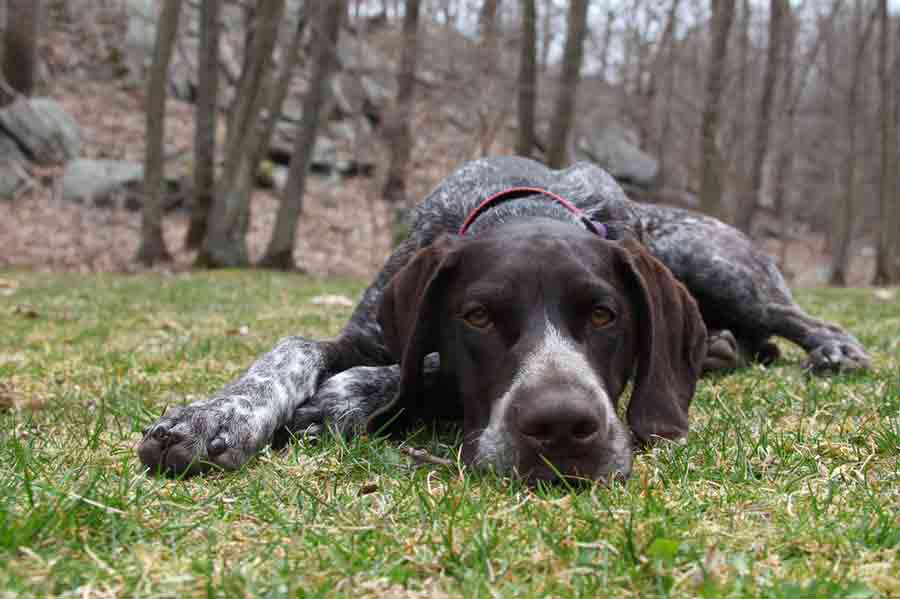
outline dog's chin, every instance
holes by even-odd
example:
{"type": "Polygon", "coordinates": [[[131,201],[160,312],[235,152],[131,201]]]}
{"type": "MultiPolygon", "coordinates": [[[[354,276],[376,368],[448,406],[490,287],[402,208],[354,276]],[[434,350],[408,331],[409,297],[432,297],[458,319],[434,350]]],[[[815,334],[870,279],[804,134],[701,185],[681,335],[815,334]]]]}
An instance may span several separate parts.
{"type": "Polygon", "coordinates": [[[536,486],[541,484],[575,486],[600,484],[607,485],[627,480],[631,473],[631,459],[629,454],[625,456],[618,456],[613,460],[599,464],[591,462],[583,463],[572,462],[567,460],[546,461],[539,457],[541,463],[524,464],[516,469],[516,474],[531,486],[536,486]]]}
{"type": "Polygon", "coordinates": [[[468,466],[502,475],[518,478],[533,486],[540,484],[606,484],[624,481],[630,476],[632,469],[632,454],[630,442],[617,438],[612,447],[598,448],[586,455],[570,457],[551,457],[540,455],[521,447],[500,435],[487,434],[481,436],[477,443],[463,445],[463,460],[468,466]]]}

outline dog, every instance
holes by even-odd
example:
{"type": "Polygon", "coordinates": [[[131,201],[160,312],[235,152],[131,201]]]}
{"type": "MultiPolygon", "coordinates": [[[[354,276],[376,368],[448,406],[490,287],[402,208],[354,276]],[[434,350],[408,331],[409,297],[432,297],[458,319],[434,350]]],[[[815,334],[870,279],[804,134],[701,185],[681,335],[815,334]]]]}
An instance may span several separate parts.
{"type": "Polygon", "coordinates": [[[688,409],[701,373],[735,368],[753,361],[771,362],[780,356],[770,337],[783,336],[808,351],[807,368],[816,373],[868,368],[869,359],[860,343],[843,329],[808,316],[796,303],[774,263],[743,234],[717,220],[685,210],[631,202],[608,173],[585,162],[557,172],[524,157],[494,157],[469,162],[447,178],[413,211],[409,237],[395,250],[365,293],[338,338],[326,342],[289,336],[252,364],[245,374],[208,399],[170,409],[145,432],[136,453],[151,471],[188,475],[216,468],[231,470],[241,467],[279,431],[315,432],[328,425],[346,434],[403,431],[419,420],[456,419],[462,422],[464,463],[537,482],[573,478],[603,481],[630,475],[633,449],[660,439],[678,440],[689,434],[688,409]],[[624,424],[617,416],[617,401],[630,380],[633,386],[624,424]]]}

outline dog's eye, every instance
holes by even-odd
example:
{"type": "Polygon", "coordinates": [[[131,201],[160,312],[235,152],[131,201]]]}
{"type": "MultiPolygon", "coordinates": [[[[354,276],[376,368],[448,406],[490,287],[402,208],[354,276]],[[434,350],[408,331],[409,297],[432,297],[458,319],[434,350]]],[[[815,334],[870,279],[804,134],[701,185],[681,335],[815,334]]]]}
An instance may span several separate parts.
{"type": "Polygon", "coordinates": [[[609,324],[614,320],[615,316],[613,312],[607,308],[600,306],[596,306],[592,309],[591,318],[591,323],[593,327],[600,328],[609,324]]]}
{"type": "Polygon", "coordinates": [[[490,327],[492,323],[490,315],[487,309],[482,306],[478,306],[471,309],[464,313],[463,318],[468,325],[478,329],[485,329],[490,327]]]}

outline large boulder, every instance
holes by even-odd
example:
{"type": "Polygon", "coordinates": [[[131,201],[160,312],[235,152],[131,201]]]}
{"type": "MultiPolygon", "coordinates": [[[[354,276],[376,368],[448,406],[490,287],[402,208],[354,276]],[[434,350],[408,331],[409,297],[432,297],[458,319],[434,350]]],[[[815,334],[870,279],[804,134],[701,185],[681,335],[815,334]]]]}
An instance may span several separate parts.
{"type": "Polygon", "coordinates": [[[583,123],[573,137],[572,156],[578,160],[587,160],[595,163],[604,168],[620,182],[648,188],[654,186],[659,170],[659,165],[657,160],[639,148],[637,136],[634,132],[616,124],[594,128],[590,122],[586,127],[583,123]]]}
{"type": "Polygon", "coordinates": [[[75,120],[67,114],[60,104],[49,98],[26,98],[22,97],[0,110],[0,127],[7,136],[13,139],[28,159],[42,166],[46,166],[64,163],[77,157],[81,146],[80,128],[75,120]]]}
{"type": "Polygon", "coordinates": [[[31,178],[27,172],[25,162],[13,159],[11,160],[0,160],[0,200],[11,200],[22,190],[26,187],[31,180],[31,178]]]}
{"type": "MultiPolygon", "coordinates": [[[[67,163],[62,180],[62,199],[88,204],[99,207],[117,207],[132,210],[141,210],[144,196],[142,187],[144,169],[141,163],[127,161],[80,159],[67,163]]],[[[168,179],[163,182],[162,197],[162,204],[165,211],[187,208],[190,202],[188,185],[183,181],[176,178],[168,179]]]]}
{"type": "Polygon", "coordinates": [[[106,160],[78,159],[71,162],[67,165],[62,178],[62,198],[66,200],[86,203],[101,206],[115,204],[118,195],[127,203],[126,196],[131,195],[138,189],[143,178],[143,165],[137,162],[106,160]]]}

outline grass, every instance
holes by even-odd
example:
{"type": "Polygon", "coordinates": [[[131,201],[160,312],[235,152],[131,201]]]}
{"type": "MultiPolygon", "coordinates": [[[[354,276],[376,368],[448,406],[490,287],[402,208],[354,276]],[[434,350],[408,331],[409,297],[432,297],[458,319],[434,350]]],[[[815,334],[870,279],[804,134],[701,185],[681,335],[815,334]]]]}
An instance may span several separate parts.
{"type": "MultiPolygon", "coordinates": [[[[634,476],[625,484],[570,492],[563,488],[528,489],[515,481],[445,467],[417,465],[387,441],[329,439],[291,444],[284,451],[264,453],[241,471],[179,481],[146,476],[133,453],[142,429],[168,406],[207,394],[239,374],[253,358],[289,331],[316,337],[336,334],[350,309],[314,306],[309,299],[325,292],[358,296],[362,285],[256,272],[214,272],[170,276],[54,275],[0,272],[0,504],[0,596],[337,596],[370,597],[457,596],[857,598],[900,595],[900,298],[879,299],[873,290],[815,290],[798,294],[812,312],[847,326],[871,349],[874,371],[819,380],[800,373],[801,351],[789,348],[782,363],[703,381],[695,399],[689,443],[660,447],[637,457],[634,476]]],[[[422,431],[408,442],[443,456],[454,456],[456,433],[451,431],[422,431]]]]}

